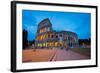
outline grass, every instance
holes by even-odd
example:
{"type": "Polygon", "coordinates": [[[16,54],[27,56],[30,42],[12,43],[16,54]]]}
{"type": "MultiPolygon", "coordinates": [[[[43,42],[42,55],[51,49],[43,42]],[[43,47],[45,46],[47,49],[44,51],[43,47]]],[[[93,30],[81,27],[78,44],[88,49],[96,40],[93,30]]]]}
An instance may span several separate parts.
{"type": "Polygon", "coordinates": [[[70,49],[73,51],[83,55],[88,56],[90,57],[91,55],[91,49],[89,48],[72,48],[74,49],[70,49]]]}

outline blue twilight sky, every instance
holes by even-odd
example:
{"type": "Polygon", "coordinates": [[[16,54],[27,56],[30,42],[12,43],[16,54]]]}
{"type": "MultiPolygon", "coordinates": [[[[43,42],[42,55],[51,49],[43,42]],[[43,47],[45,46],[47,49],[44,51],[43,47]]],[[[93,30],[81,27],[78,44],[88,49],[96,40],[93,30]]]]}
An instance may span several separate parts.
{"type": "Polygon", "coordinates": [[[37,26],[39,23],[40,22],[44,19],[49,18],[52,24],[53,29],[57,31],[61,31],[62,30],[75,32],[78,36],[79,39],[86,39],[91,37],[91,14],[89,13],[71,12],[60,12],[44,11],[28,10],[23,10],[22,13],[22,23],[23,29],[27,30],[28,32],[28,40],[30,41],[34,39],[35,39],[36,32],[37,30],[37,26]]]}

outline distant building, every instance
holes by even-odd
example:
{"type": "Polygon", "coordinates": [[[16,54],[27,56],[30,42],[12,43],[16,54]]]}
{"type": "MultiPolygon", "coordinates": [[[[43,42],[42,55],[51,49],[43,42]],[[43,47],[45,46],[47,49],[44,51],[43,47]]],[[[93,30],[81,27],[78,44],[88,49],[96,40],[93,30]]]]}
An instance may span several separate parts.
{"type": "Polygon", "coordinates": [[[78,40],[79,44],[80,47],[85,48],[91,48],[91,38],[87,38],[89,39],[80,39],[78,40]]]}
{"type": "Polygon", "coordinates": [[[78,44],[78,38],[76,33],[69,31],[62,31],[58,32],[54,30],[53,31],[52,25],[49,19],[47,19],[49,18],[45,19],[38,24],[38,29],[37,30],[35,43],[35,47],[40,48],[46,48],[61,47],[76,47],[78,44]]]}

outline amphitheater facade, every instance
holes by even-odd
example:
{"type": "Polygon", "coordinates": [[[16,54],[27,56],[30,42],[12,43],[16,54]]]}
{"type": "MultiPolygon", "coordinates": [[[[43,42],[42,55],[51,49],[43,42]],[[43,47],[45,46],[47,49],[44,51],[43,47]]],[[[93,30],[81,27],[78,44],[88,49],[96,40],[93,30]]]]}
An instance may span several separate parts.
{"type": "Polygon", "coordinates": [[[78,37],[76,33],[69,31],[59,31],[59,32],[55,30],[53,30],[52,25],[49,19],[47,18],[45,19],[39,23],[37,29],[38,27],[36,34],[35,47],[40,48],[51,48],[55,47],[59,48],[57,47],[61,48],[60,47],[68,48],[71,47],[69,48],[73,47],[77,47],[78,45],[78,37]]]}

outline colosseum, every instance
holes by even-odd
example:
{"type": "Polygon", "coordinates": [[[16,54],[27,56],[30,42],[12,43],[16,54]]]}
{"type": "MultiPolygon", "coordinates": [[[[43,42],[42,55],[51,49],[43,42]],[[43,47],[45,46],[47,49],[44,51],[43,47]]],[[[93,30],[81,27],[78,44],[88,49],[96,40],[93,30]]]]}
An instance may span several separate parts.
{"type": "Polygon", "coordinates": [[[45,19],[38,24],[36,35],[35,46],[37,48],[49,48],[58,47],[56,48],[65,47],[63,48],[67,47],[66,48],[76,47],[78,44],[78,37],[76,33],[69,31],[61,31],[59,32],[55,30],[53,30],[52,25],[49,19],[47,18],[45,19]]]}

